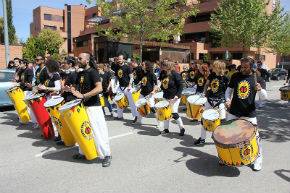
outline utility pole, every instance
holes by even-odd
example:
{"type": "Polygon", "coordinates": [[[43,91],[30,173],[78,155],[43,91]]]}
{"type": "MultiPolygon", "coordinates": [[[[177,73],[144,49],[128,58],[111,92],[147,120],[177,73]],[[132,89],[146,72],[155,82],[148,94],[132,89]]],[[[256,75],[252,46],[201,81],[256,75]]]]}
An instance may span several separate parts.
{"type": "Polygon", "coordinates": [[[9,57],[9,48],[8,33],[7,17],[6,1],[7,0],[2,0],[3,7],[4,23],[4,35],[5,49],[6,63],[6,67],[8,67],[9,57]]]}

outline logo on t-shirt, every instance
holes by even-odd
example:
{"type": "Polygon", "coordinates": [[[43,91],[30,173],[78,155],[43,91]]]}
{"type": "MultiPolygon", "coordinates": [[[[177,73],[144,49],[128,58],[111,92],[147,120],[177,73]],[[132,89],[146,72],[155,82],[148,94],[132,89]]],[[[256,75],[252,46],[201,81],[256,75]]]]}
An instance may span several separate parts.
{"type": "Polygon", "coordinates": [[[133,72],[133,78],[136,79],[137,78],[137,74],[135,69],[133,72]]]}
{"type": "Polygon", "coordinates": [[[163,78],[162,84],[164,89],[167,89],[168,88],[168,84],[169,80],[170,79],[166,78],[164,80],[163,78]]]}
{"type": "Polygon", "coordinates": [[[84,77],[85,76],[81,76],[80,81],[80,87],[82,88],[83,87],[84,77]]]}
{"type": "Polygon", "coordinates": [[[44,85],[47,86],[48,86],[49,80],[49,79],[45,81],[44,85]]]}
{"type": "Polygon", "coordinates": [[[195,75],[195,73],[196,72],[192,71],[190,73],[190,78],[193,79],[194,79],[195,75]]]}
{"type": "Polygon", "coordinates": [[[215,93],[217,92],[219,87],[219,83],[218,79],[214,79],[211,84],[211,88],[214,94],[215,93]]]}
{"type": "Polygon", "coordinates": [[[182,73],[182,76],[183,80],[186,80],[186,73],[182,73]]]}
{"type": "Polygon", "coordinates": [[[204,78],[202,77],[201,76],[198,80],[198,85],[201,86],[202,86],[204,82],[204,78]]]}
{"type": "Polygon", "coordinates": [[[238,97],[241,99],[245,99],[249,96],[250,90],[250,85],[248,81],[244,80],[242,81],[238,84],[238,97]]]}
{"type": "Polygon", "coordinates": [[[121,68],[118,72],[118,77],[121,78],[122,78],[123,72],[121,68]]]}
{"type": "Polygon", "coordinates": [[[103,82],[103,78],[101,77],[100,76],[100,81],[103,82]]]}
{"type": "Polygon", "coordinates": [[[21,82],[24,82],[24,75],[22,75],[21,78],[21,82]]]}
{"type": "Polygon", "coordinates": [[[142,78],[142,85],[145,86],[146,86],[147,82],[147,77],[146,76],[142,78]]]}

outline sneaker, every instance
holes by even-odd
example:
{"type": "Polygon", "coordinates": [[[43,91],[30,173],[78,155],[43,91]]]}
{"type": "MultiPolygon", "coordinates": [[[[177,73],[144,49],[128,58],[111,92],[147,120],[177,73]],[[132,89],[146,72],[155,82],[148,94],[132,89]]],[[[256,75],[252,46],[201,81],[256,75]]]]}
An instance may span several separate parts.
{"type": "Polygon", "coordinates": [[[179,137],[180,136],[184,136],[185,130],[183,127],[180,131],[179,137]]]}
{"type": "Polygon", "coordinates": [[[105,167],[109,167],[111,163],[112,157],[113,156],[105,156],[104,160],[103,158],[102,166],[105,167]]]}
{"type": "Polygon", "coordinates": [[[85,156],[79,153],[72,156],[73,159],[79,159],[77,160],[84,159],[85,159],[85,156]]]}
{"type": "Polygon", "coordinates": [[[258,157],[254,162],[253,166],[253,170],[256,171],[260,171],[262,168],[262,157],[258,157]]]}
{"type": "Polygon", "coordinates": [[[57,138],[56,136],[54,139],[54,141],[60,141],[61,140],[61,136],[59,134],[57,138]]]}
{"type": "Polygon", "coordinates": [[[136,115],[132,123],[136,123],[138,118],[136,115]]]}
{"type": "Polygon", "coordinates": [[[38,124],[36,123],[33,124],[33,129],[35,129],[39,128],[38,124]]]}
{"type": "Polygon", "coordinates": [[[201,145],[205,143],[205,139],[202,139],[200,138],[194,142],[194,145],[201,145]]]}
{"type": "Polygon", "coordinates": [[[220,166],[225,166],[227,164],[224,164],[220,159],[219,162],[218,162],[220,166]]]}
{"type": "Polygon", "coordinates": [[[120,117],[115,117],[114,120],[123,120],[123,117],[118,118],[120,117]]]}
{"type": "Polygon", "coordinates": [[[57,141],[56,144],[59,145],[65,145],[63,141],[57,141]]]}
{"type": "Polygon", "coordinates": [[[113,111],[112,113],[111,111],[110,117],[114,117],[113,111]]]}
{"type": "Polygon", "coordinates": [[[167,129],[165,129],[159,133],[162,135],[164,135],[169,133],[169,130],[167,129]]]}

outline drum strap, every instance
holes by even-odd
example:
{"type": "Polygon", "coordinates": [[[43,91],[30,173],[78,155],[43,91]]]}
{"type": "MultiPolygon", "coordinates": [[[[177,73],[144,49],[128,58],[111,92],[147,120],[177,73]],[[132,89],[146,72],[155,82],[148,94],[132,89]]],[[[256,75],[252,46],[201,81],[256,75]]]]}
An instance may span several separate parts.
{"type": "Polygon", "coordinates": [[[121,91],[123,91],[128,87],[120,87],[121,91]]]}
{"type": "Polygon", "coordinates": [[[225,99],[223,98],[208,98],[208,101],[210,105],[214,108],[219,106],[221,103],[225,103],[225,99]]]}

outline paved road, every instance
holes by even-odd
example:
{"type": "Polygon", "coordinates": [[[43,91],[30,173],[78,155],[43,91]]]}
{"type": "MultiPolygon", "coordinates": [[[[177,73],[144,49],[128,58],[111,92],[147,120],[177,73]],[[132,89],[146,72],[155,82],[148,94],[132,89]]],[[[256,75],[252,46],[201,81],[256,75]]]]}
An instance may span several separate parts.
{"type": "Polygon", "coordinates": [[[77,161],[72,159],[72,155],[78,151],[75,147],[56,146],[54,140],[45,140],[41,138],[39,129],[32,129],[32,125],[19,125],[15,111],[0,112],[0,193],[20,192],[22,193],[31,192],[166,192],[285,192],[290,193],[290,153],[289,149],[290,133],[290,111],[285,102],[281,101],[278,89],[284,83],[280,81],[272,81],[267,85],[268,89],[269,100],[264,102],[264,107],[258,110],[258,119],[260,134],[263,139],[263,152],[264,158],[263,169],[259,172],[255,172],[248,166],[237,168],[218,165],[218,160],[215,146],[209,135],[206,140],[206,145],[202,147],[194,147],[192,142],[200,136],[200,125],[189,122],[184,113],[181,113],[186,129],[186,135],[181,138],[178,134],[178,126],[171,121],[171,133],[166,136],[158,136],[159,131],[155,129],[155,121],[153,117],[144,119],[142,126],[134,126],[130,124],[132,118],[130,112],[126,111],[124,121],[116,121],[108,118],[108,123],[111,147],[113,155],[112,167],[102,168],[100,160],[86,161],[77,161]]]}

